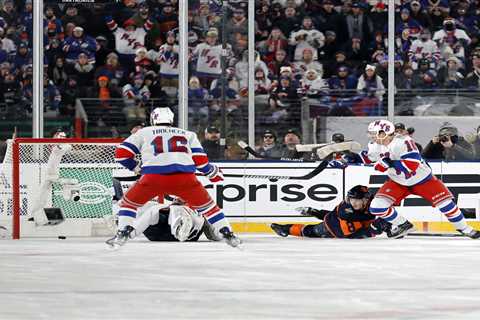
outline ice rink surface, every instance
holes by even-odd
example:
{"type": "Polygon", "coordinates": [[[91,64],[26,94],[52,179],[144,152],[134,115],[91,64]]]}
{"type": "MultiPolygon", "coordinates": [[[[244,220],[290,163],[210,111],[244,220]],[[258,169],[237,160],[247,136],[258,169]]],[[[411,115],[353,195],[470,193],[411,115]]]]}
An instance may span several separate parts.
{"type": "Polygon", "coordinates": [[[144,239],[135,239],[116,252],[107,250],[102,239],[27,239],[16,241],[0,240],[0,319],[130,319],[410,319],[480,319],[480,242],[464,238],[429,238],[411,237],[399,240],[376,239],[366,240],[333,240],[281,238],[270,235],[243,235],[244,251],[233,249],[222,243],[203,242],[195,243],[181,243],[149,242],[144,239]]]}

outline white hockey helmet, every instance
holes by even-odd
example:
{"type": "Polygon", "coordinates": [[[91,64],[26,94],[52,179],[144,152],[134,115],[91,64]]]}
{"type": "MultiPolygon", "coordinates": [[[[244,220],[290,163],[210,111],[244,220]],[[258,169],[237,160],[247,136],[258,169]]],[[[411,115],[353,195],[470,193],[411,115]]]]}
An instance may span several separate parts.
{"type": "Polygon", "coordinates": [[[376,120],[372,122],[368,125],[368,133],[371,138],[378,138],[380,132],[384,132],[387,136],[392,134],[395,132],[395,128],[394,124],[390,121],[381,119],[383,120],[376,120]]]}
{"type": "Polygon", "coordinates": [[[167,107],[157,107],[151,112],[150,117],[150,123],[152,126],[159,125],[172,125],[174,120],[174,113],[167,107]]]}

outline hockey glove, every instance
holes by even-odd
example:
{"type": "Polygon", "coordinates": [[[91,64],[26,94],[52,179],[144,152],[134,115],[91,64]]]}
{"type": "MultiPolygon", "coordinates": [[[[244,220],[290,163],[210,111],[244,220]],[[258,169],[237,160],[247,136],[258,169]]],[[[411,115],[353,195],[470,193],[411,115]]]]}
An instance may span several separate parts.
{"type": "Polygon", "coordinates": [[[328,165],[332,168],[343,169],[347,167],[348,165],[347,163],[341,160],[331,160],[328,165]]]}
{"type": "Polygon", "coordinates": [[[223,173],[219,167],[213,164],[211,164],[211,168],[206,174],[206,176],[211,182],[216,183],[224,180],[223,173]]]}
{"type": "Polygon", "coordinates": [[[394,167],[393,163],[391,159],[387,157],[384,157],[377,161],[374,165],[374,169],[378,171],[383,172],[387,171],[389,168],[394,167]]]}
{"type": "Polygon", "coordinates": [[[141,161],[137,161],[137,165],[135,167],[132,171],[137,175],[140,175],[141,173],[141,161]]]}

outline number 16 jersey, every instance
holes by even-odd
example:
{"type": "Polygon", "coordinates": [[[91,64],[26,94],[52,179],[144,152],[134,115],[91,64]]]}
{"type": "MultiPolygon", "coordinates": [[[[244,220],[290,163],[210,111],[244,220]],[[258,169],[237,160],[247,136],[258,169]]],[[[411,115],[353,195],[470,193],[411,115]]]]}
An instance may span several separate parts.
{"type": "Polygon", "coordinates": [[[197,169],[202,172],[207,171],[209,164],[208,159],[195,133],[193,132],[174,127],[162,126],[152,126],[143,128],[130,136],[117,148],[116,155],[117,161],[129,161],[139,153],[142,159],[141,174],[170,174],[182,172],[189,173],[194,173],[197,169]]]}

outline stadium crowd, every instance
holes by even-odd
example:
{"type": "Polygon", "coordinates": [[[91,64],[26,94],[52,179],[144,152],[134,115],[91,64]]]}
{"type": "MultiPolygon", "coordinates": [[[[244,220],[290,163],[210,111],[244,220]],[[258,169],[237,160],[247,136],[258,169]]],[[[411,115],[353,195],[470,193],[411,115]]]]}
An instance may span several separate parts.
{"type": "MultiPolygon", "coordinates": [[[[256,120],[259,134],[266,128],[272,129],[275,136],[284,136],[290,128],[300,128],[300,105],[305,101],[315,108],[315,114],[342,116],[369,115],[384,115],[387,83],[387,1],[377,0],[354,1],[346,0],[257,0],[255,4],[255,77],[256,120]]],[[[151,102],[176,107],[178,81],[178,0],[126,0],[115,3],[93,3],[73,4],[44,0],[44,37],[45,59],[44,93],[47,113],[74,118],[76,98],[98,99],[98,109],[108,113],[113,99],[120,99],[126,123],[147,120],[151,102]]],[[[413,93],[418,90],[463,89],[478,91],[480,87],[480,0],[396,0],[395,51],[396,89],[413,93]]],[[[248,70],[248,39],[247,0],[231,0],[224,6],[218,0],[190,0],[189,5],[189,128],[206,135],[207,127],[220,127],[223,105],[227,119],[226,136],[239,137],[246,133],[248,70]]],[[[7,105],[8,117],[23,118],[31,112],[32,86],[32,0],[0,0],[0,104],[7,105]]],[[[108,119],[98,119],[95,125],[108,126],[108,119]]]]}

